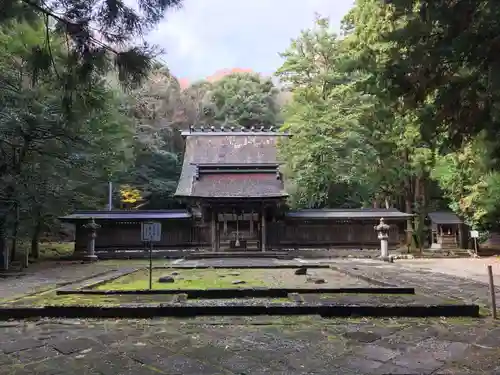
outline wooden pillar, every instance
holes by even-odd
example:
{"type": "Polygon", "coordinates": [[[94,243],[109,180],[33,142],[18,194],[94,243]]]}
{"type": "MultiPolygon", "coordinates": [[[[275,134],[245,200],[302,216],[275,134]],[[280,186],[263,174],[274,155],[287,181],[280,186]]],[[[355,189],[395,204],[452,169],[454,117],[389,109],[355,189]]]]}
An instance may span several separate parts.
{"type": "Polygon", "coordinates": [[[459,249],[466,249],[469,247],[468,244],[467,231],[464,224],[458,224],[458,238],[457,245],[459,249]]]}
{"type": "Polygon", "coordinates": [[[264,252],[266,251],[266,235],[267,237],[266,224],[265,209],[263,206],[261,214],[261,251],[264,252]]]}
{"type": "Polygon", "coordinates": [[[1,262],[0,267],[4,270],[8,270],[9,266],[9,251],[5,234],[4,225],[5,227],[5,222],[4,218],[0,215],[0,258],[1,262]]]}
{"type": "Polygon", "coordinates": [[[254,211],[252,209],[250,216],[249,229],[251,237],[252,236],[254,231],[254,223],[253,219],[254,215],[254,211]]]}
{"type": "Polygon", "coordinates": [[[217,250],[217,237],[216,218],[216,214],[214,210],[212,208],[211,213],[211,248],[213,252],[216,252],[217,250]]]}
{"type": "MultiPolygon", "coordinates": [[[[354,238],[353,222],[349,220],[346,221],[348,227],[347,240],[347,241],[350,246],[353,242],[354,238]]],[[[331,240],[330,238],[330,242],[335,242],[331,240]]]]}
{"type": "Polygon", "coordinates": [[[221,233],[220,227],[219,214],[217,211],[216,216],[216,237],[216,242],[215,247],[216,245],[216,250],[214,251],[219,252],[220,250],[220,231],[221,233]]]}

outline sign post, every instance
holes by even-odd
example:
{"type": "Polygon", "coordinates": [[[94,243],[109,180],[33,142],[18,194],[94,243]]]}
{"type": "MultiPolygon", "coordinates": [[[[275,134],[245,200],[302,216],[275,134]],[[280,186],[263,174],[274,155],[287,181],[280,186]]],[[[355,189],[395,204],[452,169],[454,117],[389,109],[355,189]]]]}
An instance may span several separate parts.
{"type": "Polygon", "coordinates": [[[152,290],[152,264],[153,242],[161,242],[161,223],[157,222],[143,222],[141,225],[141,239],[145,244],[149,244],[149,289],[152,290]]]}
{"type": "Polygon", "coordinates": [[[470,235],[474,242],[474,252],[475,256],[478,256],[478,251],[477,240],[479,236],[479,232],[476,230],[472,230],[471,232],[470,230],[470,235]]]}
{"type": "Polygon", "coordinates": [[[492,267],[493,266],[489,265],[487,267],[489,279],[490,302],[491,304],[492,318],[496,320],[497,318],[496,297],[494,282],[493,275],[492,267]]]}

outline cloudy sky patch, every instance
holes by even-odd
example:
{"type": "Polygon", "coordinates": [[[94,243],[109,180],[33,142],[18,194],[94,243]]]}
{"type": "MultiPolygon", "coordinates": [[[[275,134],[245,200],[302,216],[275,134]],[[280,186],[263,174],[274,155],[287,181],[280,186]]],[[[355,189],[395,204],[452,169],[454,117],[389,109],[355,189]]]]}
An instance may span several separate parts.
{"type": "Polygon", "coordinates": [[[315,13],[329,17],[333,25],[338,29],[342,18],[353,4],[353,0],[185,0],[182,9],[169,12],[163,22],[148,37],[149,42],[160,45],[166,53],[162,57],[176,77],[196,80],[209,76],[219,70],[237,67],[248,68],[261,73],[270,74],[280,66],[282,61],[278,54],[288,47],[291,39],[297,37],[301,30],[312,26],[315,13]]]}

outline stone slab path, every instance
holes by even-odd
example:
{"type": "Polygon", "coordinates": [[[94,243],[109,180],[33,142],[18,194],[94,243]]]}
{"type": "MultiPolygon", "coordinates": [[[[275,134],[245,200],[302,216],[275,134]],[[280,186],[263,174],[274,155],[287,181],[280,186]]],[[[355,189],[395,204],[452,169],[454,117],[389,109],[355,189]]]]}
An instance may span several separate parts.
{"type": "Polygon", "coordinates": [[[189,320],[160,319],[152,320],[46,320],[0,323],[0,375],[118,374],[123,375],[169,374],[196,375],[251,374],[349,375],[360,374],[435,374],[448,375],[485,374],[491,375],[500,373],[500,325],[477,320],[423,320],[401,319],[366,320],[348,319],[323,320],[315,317],[289,318],[201,318],[189,320]]]}
{"type": "Polygon", "coordinates": [[[26,275],[16,277],[0,278],[0,302],[21,296],[25,294],[38,292],[50,288],[55,288],[65,284],[80,281],[120,268],[114,263],[109,263],[105,262],[94,264],[84,264],[73,262],[70,263],[58,262],[47,263],[42,266],[34,267],[28,270],[26,275]]]}
{"type": "MultiPolygon", "coordinates": [[[[445,273],[430,269],[419,268],[411,265],[410,261],[390,263],[372,260],[339,260],[329,264],[337,269],[345,271],[350,276],[358,275],[402,287],[415,287],[418,293],[433,295],[445,298],[457,298],[469,303],[476,303],[482,305],[488,305],[490,296],[488,285],[486,282],[479,281],[474,277],[462,272],[460,276],[455,276],[449,273],[445,273]]],[[[496,274],[498,281],[496,285],[496,299],[500,301],[500,275],[496,274]]],[[[440,260],[446,262],[449,260],[440,260]]]]}
{"type": "MultiPolygon", "coordinates": [[[[51,375],[74,374],[118,374],[122,375],[165,374],[203,375],[218,374],[298,374],[302,375],[323,374],[430,374],[435,375],[500,374],[500,323],[485,319],[322,319],[316,317],[267,317],[239,318],[209,317],[192,319],[116,320],[44,320],[0,322],[0,375],[39,374],[51,375]]],[[[387,263],[368,260],[330,260],[331,265],[352,275],[359,275],[402,286],[415,287],[424,294],[446,298],[460,298],[466,301],[484,304],[488,303],[488,289],[483,280],[465,271],[455,273],[438,271],[439,264],[421,266],[421,260],[387,263]]],[[[16,279],[0,279],[0,300],[86,278],[122,267],[134,267],[137,263],[133,262],[106,262],[90,265],[75,264],[53,265],[16,279]]],[[[451,260],[438,260],[443,263],[451,260]]]]}
{"type": "Polygon", "coordinates": [[[397,263],[412,269],[419,269],[436,273],[443,273],[448,275],[462,277],[484,283],[488,283],[487,265],[492,265],[492,269],[498,286],[500,286],[500,257],[491,257],[487,258],[469,258],[447,259],[443,261],[443,259],[426,259],[398,260],[397,263]]]}

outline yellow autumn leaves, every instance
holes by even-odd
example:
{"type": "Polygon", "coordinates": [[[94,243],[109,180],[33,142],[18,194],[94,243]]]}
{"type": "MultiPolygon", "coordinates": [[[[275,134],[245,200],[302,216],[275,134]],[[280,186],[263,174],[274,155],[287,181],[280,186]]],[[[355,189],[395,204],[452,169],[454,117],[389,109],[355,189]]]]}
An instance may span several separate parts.
{"type": "Polygon", "coordinates": [[[121,203],[126,204],[132,205],[141,202],[143,199],[141,192],[141,191],[129,185],[122,185],[119,190],[120,194],[120,199],[121,203]]]}

